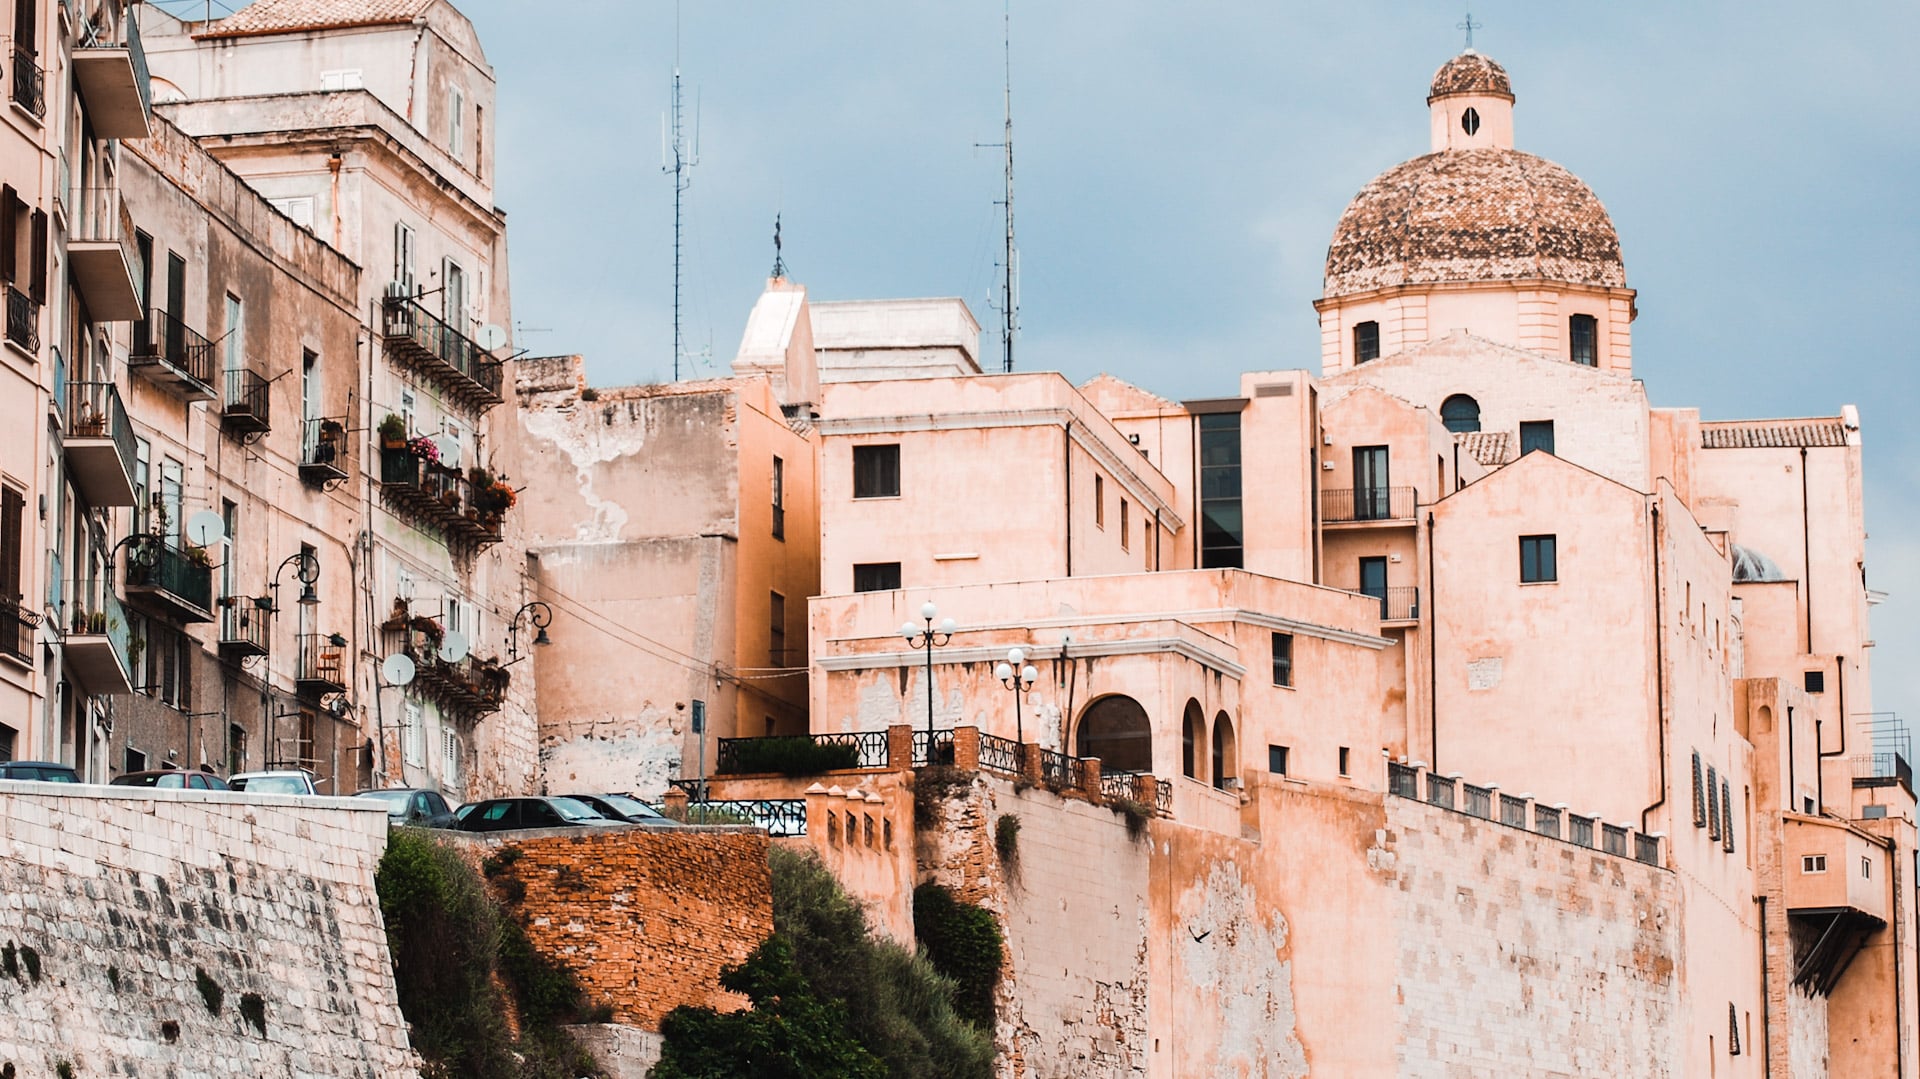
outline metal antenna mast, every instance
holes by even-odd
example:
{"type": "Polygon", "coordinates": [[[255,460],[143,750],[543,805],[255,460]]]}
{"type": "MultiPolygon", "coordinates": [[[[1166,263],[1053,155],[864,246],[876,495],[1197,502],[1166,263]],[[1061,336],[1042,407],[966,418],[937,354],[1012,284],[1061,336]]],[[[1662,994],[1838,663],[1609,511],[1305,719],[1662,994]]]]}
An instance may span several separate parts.
{"type": "Polygon", "coordinates": [[[1010,0],[1007,0],[1003,14],[1003,50],[1004,80],[1003,84],[1004,126],[1003,142],[1005,175],[1004,208],[1005,221],[1003,291],[1002,301],[1004,372],[1011,373],[1014,368],[1014,344],[1018,326],[1018,276],[1014,223],[1014,157],[1011,107],[1010,0]]]}
{"type": "Polygon", "coordinates": [[[690,144],[684,126],[682,84],[679,62],[679,7],[676,3],[676,55],[671,87],[671,119],[663,118],[663,156],[662,171],[672,175],[674,190],[673,379],[679,380],[681,361],[684,355],[682,305],[684,199],[691,183],[691,170],[698,163],[697,140],[690,144]]]}

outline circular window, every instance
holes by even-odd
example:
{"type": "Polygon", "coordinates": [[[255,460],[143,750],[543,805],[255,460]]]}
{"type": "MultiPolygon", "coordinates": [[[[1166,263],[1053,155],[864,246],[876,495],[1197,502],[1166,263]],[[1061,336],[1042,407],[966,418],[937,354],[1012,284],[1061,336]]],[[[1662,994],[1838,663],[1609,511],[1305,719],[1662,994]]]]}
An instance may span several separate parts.
{"type": "Polygon", "coordinates": [[[1480,118],[1476,109],[1469,106],[1462,115],[1461,124],[1464,132],[1470,136],[1475,135],[1480,128],[1480,118]]]}

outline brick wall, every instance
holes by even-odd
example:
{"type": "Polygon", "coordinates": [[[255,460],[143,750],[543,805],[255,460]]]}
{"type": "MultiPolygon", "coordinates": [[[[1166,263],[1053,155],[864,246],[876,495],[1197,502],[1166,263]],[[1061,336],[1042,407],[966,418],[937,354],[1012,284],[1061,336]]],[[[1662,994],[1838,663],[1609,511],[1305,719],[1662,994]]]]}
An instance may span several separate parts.
{"type": "Polygon", "coordinates": [[[383,1079],[417,1074],[398,1007],[373,878],[388,832],[383,807],[345,800],[97,787],[48,790],[44,785],[0,781],[0,942],[11,942],[18,976],[0,976],[0,1059],[24,1076],[51,1076],[62,1060],[79,1076],[124,1075],[349,1076],[383,1079]],[[220,1014],[211,1014],[196,983],[202,970],[224,993],[220,1014]],[[244,994],[258,994],[264,1005],[264,1033],[241,1018],[244,994]],[[25,950],[31,948],[41,976],[33,979],[25,950]]]}
{"type": "Polygon", "coordinates": [[[519,856],[491,877],[496,895],[507,901],[537,950],[572,968],[592,1001],[612,1005],[614,1021],[656,1032],[664,1014],[681,1005],[710,1005],[727,1011],[744,1005],[744,999],[717,988],[720,969],[740,962],[773,931],[766,833],[746,827],[527,830],[479,835],[458,833],[482,859],[512,848],[519,856]]]}

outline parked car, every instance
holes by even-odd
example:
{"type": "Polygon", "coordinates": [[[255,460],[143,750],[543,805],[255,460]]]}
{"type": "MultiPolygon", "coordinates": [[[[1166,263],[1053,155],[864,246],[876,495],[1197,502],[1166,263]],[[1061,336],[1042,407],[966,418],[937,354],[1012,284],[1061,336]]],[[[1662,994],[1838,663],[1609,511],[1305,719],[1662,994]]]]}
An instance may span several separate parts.
{"type": "Polygon", "coordinates": [[[303,769],[293,769],[237,773],[229,777],[228,782],[232,790],[259,793],[309,796],[317,794],[314,774],[303,769]]]}
{"type": "Polygon", "coordinates": [[[434,790],[410,788],[393,788],[359,791],[354,797],[377,800],[386,803],[390,824],[440,828],[453,828],[455,818],[453,813],[442,796],[434,790]]]}
{"type": "Polygon", "coordinates": [[[569,797],[514,797],[486,800],[475,804],[473,809],[460,817],[457,828],[469,831],[492,831],[531,828],[547,828],[589,826],[621,826],[626,822],[605,817],[585,803],[569,797]]]}
{"type": "Polygon", "coordinates": [[[574,793],[563,797],[582,802],[609,819],[654,825],[680,826],[681,822],[669,818],[629,793],[584,794],[574,793]]]}
{"type": "Polygon", "coordinates": [[[227,790],[231,789],[227,781],[212,773],[177,769],[167,769],[126,773],[111,780],[110,785],[150,787],[164,789],[227,790]]]}
{"type": "Polygon", "coordinates": [[[52,762],[28,761],[0,761],[0,779],[65,783],[80,783],[75,769],[68,765],[52,762]]]}

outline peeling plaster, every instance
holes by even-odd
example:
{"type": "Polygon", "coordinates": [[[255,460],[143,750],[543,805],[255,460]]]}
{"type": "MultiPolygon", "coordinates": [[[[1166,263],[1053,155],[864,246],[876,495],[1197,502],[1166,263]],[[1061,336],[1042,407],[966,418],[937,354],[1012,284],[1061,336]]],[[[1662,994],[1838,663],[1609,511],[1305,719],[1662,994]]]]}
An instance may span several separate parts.
{"type": "Polygon", "coordinates": [[[1288,940],[1288,923],[1277,910],[1263,924],[1251,893],[1235,862],[1213,862],[1203,886],[1186,890],[1179,899],[1175,944],[1188,992],[1180,994],[1181,1028],[1192,1036],[1186,1044],[1198,1050],[1184,1062],[1192,1075],[1199,1054],[1207,1054],[1210,1064],[1203,1074],[1299,1078],[1309,1074],[1304,1049],[1296,1034],[1297,1019],[1291,981],[1291,961],[1281,957],[1288,940]]]}
{"type": "Polygon", "coordinates": [[[519,414],[527,435],[566,454],[576,473],[580,495],[591,511],[591,518],[575,525],[577,542],[612,542],[618,539],[629,518],[628,512],[616,502],[599,497],[594,491],[594,467],[641,451],[648,442],[644,425],[607,425],[593,426],[577,423],[572,413],[557,411],[536,411],[522,410],[519,414]]]}
{"type": "Polygon", "coordinates": [[[629,791],[646,800],[660,796],[666,790],[668,778],[682,773],[681,733],[666,710],[650,706],[638,714],[625,716],[609,715],[588,725],[572,724],[569,736],[544,738],[540,753],[541,771],[549,791],[629,791]]]}

